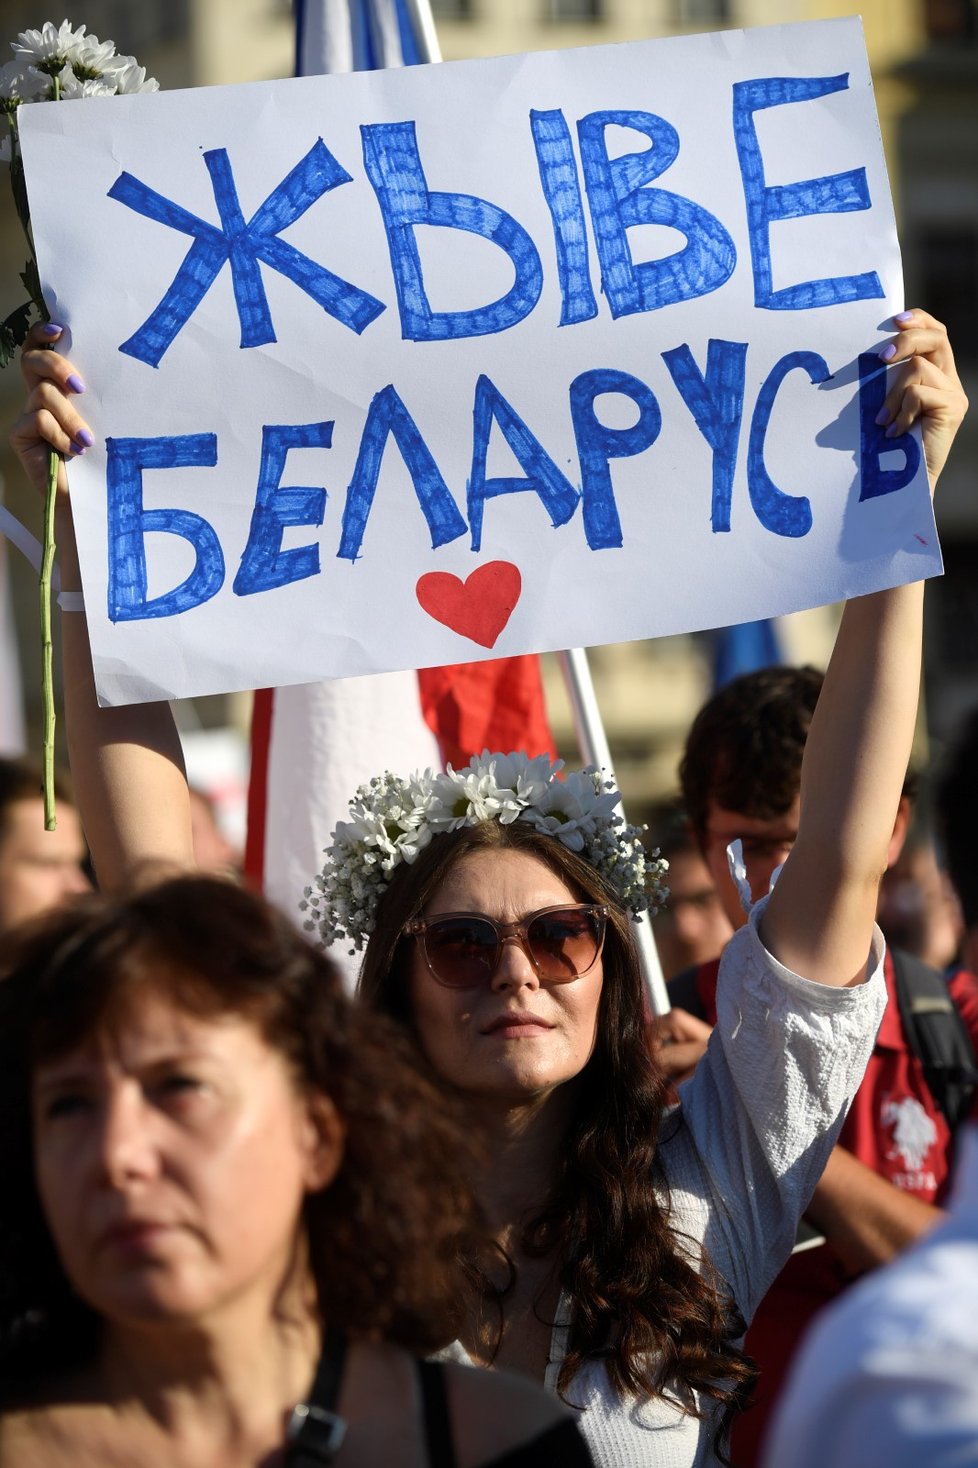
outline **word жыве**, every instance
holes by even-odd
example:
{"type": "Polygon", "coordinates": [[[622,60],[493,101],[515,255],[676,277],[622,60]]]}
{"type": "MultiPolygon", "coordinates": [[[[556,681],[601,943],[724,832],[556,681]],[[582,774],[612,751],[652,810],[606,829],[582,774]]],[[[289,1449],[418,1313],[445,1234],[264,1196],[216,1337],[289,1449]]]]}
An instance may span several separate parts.
{"type": "MultiPolygon", "coordinates": [[[[622,546],[622,531],[611,481],[610,460],[637,455],[655,442],[661,427],[661,411],[651,388],[631,374],[602,368],[580,374],[570,385],[570,408],[580,465],[581,491],[566,478],[520,416],[484,375],[475,390],[472,470],[467,495],[467,525],[416,424],[393,386],[384,387],[371,402],[343,512],[338,556],[355,561],[360,552],[386,445],[392,437],[409,471],[435,549],[471,531],[473,551],[480,550],[485,500],[506,494],[535,491],[555,526],[566,524],[580,502],[587,545],[594,551],[622,546]],[[486,478],[486,462],[492,425],[496,423],[525,472],[525,478],[486,478]],[[604,394],[620,394],[636,405],[640,417],[630,428],[611,429],[597,419],[594,400],[604,394]]],[[[108,439],[108,613],[115,622],[177,615],[209,600],[225,582],[225,557],[215,528],[198,513],[178,508],[143,508],[143,470],[217,465],[217,435],[201,433],[169,437],[108,439]],[[184,537],[195,549],[196,565],[181,585],[148,600],[145,534],[162,531],[184,537]]],[[[323,525],[327,490],[280,485],[290,448],[330,448],[334,422],[264,426],[256,497],[249,534],[231,589],[242,596],[270,590],[321,572],[319,544],[282,549],[285,527],[323,525]]],[[[713,453],[712,530],[730,531],[731,499],[744,404],[746,343],[710,340],[704,373],[686,344],[661,354],[675,385],[713,453]]],[[[779,387],[789,372],[801,368],[815,385],[831,377],[824,359],[813,351],[795,351],[782,358],[766,376],[752,413],[747,452],[747,479],[752,510],[767,530],[795,538],[809,532],[813,515],[808,497],[786,494],[773,483],[764,465],[765,437],[779,387]]],[[[886,373],[877,355],[859,357],[860,501],[891,493],[911,482],[921,459],[917,442],[909,434],[888,440],[874,421],[884,401],[886,373]],[[880,455],[902,449],[906,460],[900,469],[883,469],[880,455]]]]}
{"type": "MultiPolygon", "coordinates": [[[[537,305],[544,282],[540,253],[528,232],[513,216],[485,199],[458,193],[428,191],[413,121],[361,126],[364,168],[381,207],[404,340],[432,342],[501,333],[523,320],[537,305]],[[505,252],[515,272],[514,285],[501,299],[471,310],[433,312],[425,286],[415,232],[422,225],[478,234],[505,252]]],[[[109,196],[151,220],[192,237],[194,244],[159,304],[119,350],[156,367],[226,264],[230,267],[243,348],[277,340],[259,265],[284,274],[348,329],[360,334],[387,308],[382,300],[333,273],[280,237],[282,232],[328,191],[353,180],[320,138],[248,220],[244,217],[226,148],[204,153],[221,225],[220,229],[125,171],[109,189],[109,196]]],[[[650,184],[669,168],[680,152],[679,133],[666,119],[642,110],[609,110],[589,114],[576,122],[583,177],[601,271],[601,289],[614,319],[700,297],[721,288],[736,268],[737,250],[727,227],[701,203],[650,184]],[[672,228],[686,237],[686,246],[665,258],[637,263],[632,259],[627,229],[648,224],[672,228]],[[611,126],[638,132],[650,143],[643,151],[611,158],[606,135],[611,126]]],[[[821,98],[848,89],[848,74],[817,78],[761,78],[733,85],[733,129],[745,200],[756,308],[778,311],[802,310],[885,296],[875,270],[774,287],[769,226],[778,220],[868,210],[871,202],[864,168],[768,187],[753,115],[760,110],[821,98]]],[[[552,223],[561,300],[561,327],[597,317],[581,186],[570,130],[561,110],[530,111],[530,126],[540,179],[552,223]]]]}

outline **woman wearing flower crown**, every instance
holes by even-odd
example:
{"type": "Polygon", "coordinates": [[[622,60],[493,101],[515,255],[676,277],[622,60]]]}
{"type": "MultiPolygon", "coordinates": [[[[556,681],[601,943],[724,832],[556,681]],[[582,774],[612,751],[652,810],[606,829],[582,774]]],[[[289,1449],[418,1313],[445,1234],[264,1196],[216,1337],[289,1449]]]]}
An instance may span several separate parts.
{"type": "MultiPolygon", "coordinates": [[[[323,874],[308,890],[309,919],[327,941],[345,937],[366,948],[361,985],[367,1000],[402,1021],[444,1083],[466,1095],[489,1152],[479,1186],[499,1247],[499,1263],[449,1355],[520,1370],[545,1383],[577,1408],[597,1463],[682,1468],[713,1462],[752,1373],[737,1344],[754,1305],[780,1268],[868,1057],[883,1003],[875,899],[912,738],[919,677],[922,587],[916,584],[858,599],[847,606],[806,749],[799,837],[775,888],[728,947],[718,994],[719,1020],[707,1055],[672,1112],[646,1042],[642,990],[627,916],[650,901],[634,833],[615,823],[612,794],[590,775],[556,784],[547,762],[484,755],[465,772],[403,781],[384,776],[357,794],[350,822],[337,828],[323,874]]],[[[179,753],[164,708],[97,710],[91,693],[81,619],[68,618],[65,639],[72,761],[86,828],[101,879],[111,883],[149,859],[190,860],[179,753]]],[[[892,437],[920,422],[931,481],[936,482],[966,406],[944,327],[921,311],[902,313],[882,360],[897,364],[881,416],[892,437]]],[[[62,359],[35,350],[24,357],[31,397],[12,441],[29,469],[47,443],[71,453],[86,441],[62,359]]]]}

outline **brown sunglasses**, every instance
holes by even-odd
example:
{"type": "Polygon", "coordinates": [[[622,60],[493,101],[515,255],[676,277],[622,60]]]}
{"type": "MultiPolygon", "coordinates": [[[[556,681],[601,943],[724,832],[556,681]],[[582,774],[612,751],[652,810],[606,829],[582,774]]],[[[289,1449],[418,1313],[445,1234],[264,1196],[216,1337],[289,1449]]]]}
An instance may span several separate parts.
{"type": "Polygon", "coordinates": [[[505,942],[517,942],[526,954],[539,978],[548,983],[568,983],[590,972],[601,952],[605,936],[608,907],[595,904],[571,904],[548,907],[528,914],[518,922],[502,924],[484,914],[468,912],[439,914],[431,919],[418,918],[407,923],[402,932],[419,939],[426,966],[436,982],[450,988],[472,988],[490,982],[498,967],[505,942]]]}

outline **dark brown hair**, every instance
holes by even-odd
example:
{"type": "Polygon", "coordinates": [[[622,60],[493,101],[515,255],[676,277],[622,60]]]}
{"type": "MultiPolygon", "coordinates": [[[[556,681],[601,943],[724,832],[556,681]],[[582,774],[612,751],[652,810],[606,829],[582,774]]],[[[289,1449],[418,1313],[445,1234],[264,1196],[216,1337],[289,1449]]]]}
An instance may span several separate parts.
{"type": "Polygon", "coordinates": [[[368,944],[359,986],[365,1000],[413,1030],[408,973],[413,940],[401,935],[404,923],[422,911],[450,869],[472,852],[505,849],[523,852],[543,861],[580,900],[607,903],[610,913],[602,959],[604,976],[594,1052],[576,1084],[576,1106],[549,1200],[525,1226],[522,1243],[528,1254],[557,1256],[560,1284],[573,1301],[570,1345],[557,1386],[563,1394],[587,1357],[604,1356],[613,1386],[621,1393],[669,1396],[694,1416],[707,1415],[695,1403],[694,1392],[722,1404],[725,1427],[755,1377],[754,1369],[734,1343],[744,1326],[734,1306],[708,1274],[697,1273],[671,1223],[664,1182],[655,1165],[666,1087],[651,1051],[642,977],[630,924],[615,895],[591,865],[555,840],[518,821],[506,826],[490,821],[433,839],[411,865],[398,866],[379,906],[377,927],[368,944]]]}
{"type": "MultiPolygon", "coordinates": [[[[700,847],[705,846],[710,802],[751,819],[768,820],[785,816],[800,793],[802,761],[812,719],[825,677],[814,667],[773,666],[742,675],[719,690],[701,708],[690,728],[679,770],[683,804],[700,847]]],[[[919,782],[915,771],[907,770],[902,790],[903,796],[913,802],[919,782]]]]}
{"type": "Polygon", "coordinates": [[[24,929],[0,966],[0,1174],[4,1182],[0,1216],[0,1377],[39,1375],[84,1360],[95,1344],[98,1316],[73,1294],[50,1237],[34,1182],[30,1092],[33,1068],[74,1048],[145,991],[165,991],[187,1011],[206,1016],[235,1013],[252,1020],[268,1043],[287,1058],[298,1087],[330,1096],[347,1130],[343,1160],[333,1184],[306,1199],[304,1216],[321,1314],[352,1334],[389,1340],[420,1353],[453,1339],[464,1307],[465,1279],[458,1262],[479,1247],[478,1209],[459,1169],[469,1155],[463,1133],[402,1031],[347,999],[333,963],[304,940],[287,919],[254,895],[219,878],[180,877],[133,895],[111,899],[92,895],[24,929]]]}
{"type": "Polygon", "coordinates": [[[802,756],[824,676],[815,668],[770,667],[738,677],[717,692],[699,711],[689,731],[679,772],[684,805],[699,842],[704,842],[711,799],[723,808],[756,819],[769,819],[785,815],[800,792],[802,756]]]}

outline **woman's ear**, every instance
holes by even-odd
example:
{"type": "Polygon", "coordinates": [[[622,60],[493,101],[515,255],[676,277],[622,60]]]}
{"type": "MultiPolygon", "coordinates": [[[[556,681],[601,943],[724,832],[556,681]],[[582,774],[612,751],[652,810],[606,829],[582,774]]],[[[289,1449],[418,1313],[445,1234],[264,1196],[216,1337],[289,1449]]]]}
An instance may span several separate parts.
{"type": "Polygon", "coordinates": [[[309,1193],[322,1191],[332,1183],[342,1163],[345,1148],[346,1128],[333,1101],[322,1092],[315,1092],[306,1099],[306,1112],[303,1141],[306,1153],[306,1186],[309,1193]]]}

